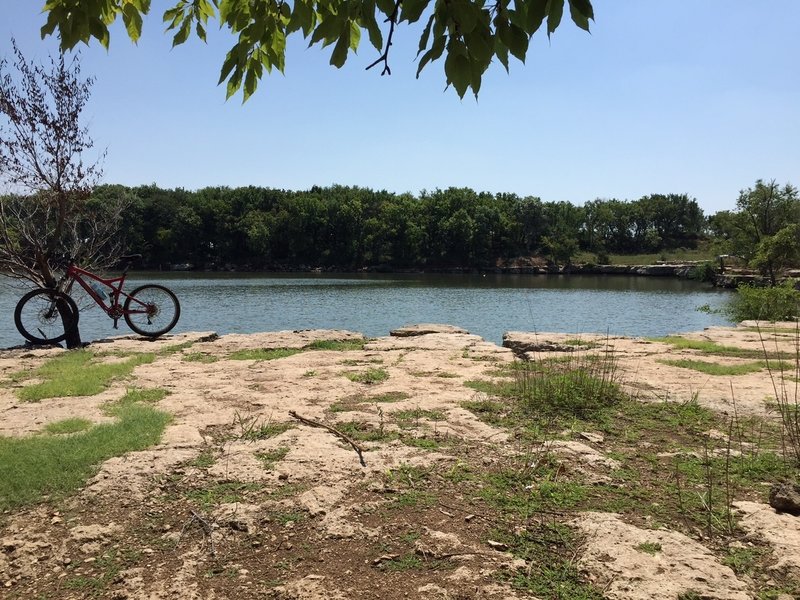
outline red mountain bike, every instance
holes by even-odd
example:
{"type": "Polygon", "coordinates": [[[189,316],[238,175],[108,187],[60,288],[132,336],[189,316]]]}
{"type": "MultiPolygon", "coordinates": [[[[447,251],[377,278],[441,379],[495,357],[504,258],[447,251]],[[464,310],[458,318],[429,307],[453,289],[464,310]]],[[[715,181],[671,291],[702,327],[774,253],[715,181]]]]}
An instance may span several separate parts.
{"type": "Polygon", "coordinates": [[[79,312],[77,305],[70,295],[73,286],[76,281],[113,321],[116,329],[119,318],[123,318],[128,326],[136,333],[151,338],[163,335],[175,326],[180,316],[180,304],[175,294],[166,287],[155,284],[143,285],[128,293],[122,291],[128,270],[133,261],[142,258],[139,254],[120,257],[124,265],[121,277],[105,279],[75,265],[72,259],[67,259],[67,268],[55,289],[43,288],[34,289],[23,296],[17,304],[14,315],[15,324],[20,333],[33,344],[48,344],[62,342],[69,332],[77,328],[79,312]]]}

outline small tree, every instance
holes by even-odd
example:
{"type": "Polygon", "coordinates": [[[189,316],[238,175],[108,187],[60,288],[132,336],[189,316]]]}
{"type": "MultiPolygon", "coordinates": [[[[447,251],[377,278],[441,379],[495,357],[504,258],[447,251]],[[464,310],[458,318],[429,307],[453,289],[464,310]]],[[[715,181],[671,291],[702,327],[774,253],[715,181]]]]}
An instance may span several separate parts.
{"type": "MultiPolygon", "coordinates": [[[[124,200],[93,202],[89,195],[101,176],[100,159],[86,163],[84,157],[93,146],[86,127],[80,124],[81,114],[90,95],[92,79],[81,79],[78,59],[66,60],[63,54],[50,59],[49,68],[26,61],[13,39],[14,65],[4,59],[0,61],[0,182],[6,195],[0,197],[0,273],[46,287],[54,287],[57,283],[55,273],[60,257],[68,254],[90,269],[102,269],[115,261],[120,249],[113,236],[119,228],[124,200]]],[[[77,330],[66,339],[69,348],[81,344],[77,330]]]]}
{"type": "Polygon", "coordinates": [[[738,225],[744,236],[745,243],[740,253],[746,257],[748,261],[770,279],[772,286],[776,285],[778,271],[783,268],[795,264],[798,258],[798,234],[797,223],[800,223],[800,196],[797,189],[788,183],[781,188],[774,180],[766,183],[759,179],[754,187],[741,191],[736,205],[740,215],[738,225]]]}

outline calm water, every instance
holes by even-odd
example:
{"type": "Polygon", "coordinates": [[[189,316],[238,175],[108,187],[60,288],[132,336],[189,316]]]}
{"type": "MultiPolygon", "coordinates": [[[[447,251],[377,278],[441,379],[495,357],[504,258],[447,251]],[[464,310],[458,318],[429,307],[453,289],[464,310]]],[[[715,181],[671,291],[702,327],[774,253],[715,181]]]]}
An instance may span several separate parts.
{"type": "MultiPolygon", "coordinates": [[[[511,330],[576,333],[598,332],[636,336],[657,336],[678,332],[702,330],[706,326],[728,323],[721,317],[696,311],[699,305],[722,306],[730,293],[691,281],[642,277],[592,276],[478,275],[259,275],[190,273],[161,275],[149,273],[132,276],[125,289],[150,281],[166,284],[179,296],[183,314],[174,332],[209,330],[222,334],[317,328],[336,328],[361,332],[370,337],[387,335],[392,328],[417,322],[455,324],[498,344],[504,331],[511,330]]],[[[0,283],[0,349],[24,342],[13,323],[13,310],[22,291],[6,283],[0,283]]],[[[95,307],[81,314],[81,331],[84,341],[130,333],[122,320],[118,332],[113,329],[111,320],[95,307]]]]}

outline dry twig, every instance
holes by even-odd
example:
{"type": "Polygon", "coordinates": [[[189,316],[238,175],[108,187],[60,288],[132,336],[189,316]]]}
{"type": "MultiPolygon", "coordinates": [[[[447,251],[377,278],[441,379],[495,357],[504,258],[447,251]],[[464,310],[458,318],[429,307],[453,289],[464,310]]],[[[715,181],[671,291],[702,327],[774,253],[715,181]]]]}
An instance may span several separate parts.
{"type": "Polygon", "coordinates": [[[348,443],[355,451],[358,455],[361,466],[366,467],[365,461],[363,457],[363,448],[355,441],[344,433],[333,427],[320,422],[316,421],[300,416],[294,411],[289,411],[289,415],[293,418],[308,426],[322,428],[327,430],[348,443]]]}

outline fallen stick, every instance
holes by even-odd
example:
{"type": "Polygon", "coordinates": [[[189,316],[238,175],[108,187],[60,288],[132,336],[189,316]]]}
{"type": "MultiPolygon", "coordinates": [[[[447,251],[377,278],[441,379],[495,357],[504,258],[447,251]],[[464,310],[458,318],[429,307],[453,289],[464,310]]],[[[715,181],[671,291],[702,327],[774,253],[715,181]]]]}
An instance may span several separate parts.
{"type": "Polygon", "coordinates": [[[299,415],[294,411],[289,411],[289,415],[293,418],[309,426],[314,427],[322,428],[327,430],[336,436],[350,444],[358,455],[360,463],[363,467],[367,467],[363,457],[363,448],[351,438],[342,432],[335,428],[326,424],[303,417],[299,415]]]}

